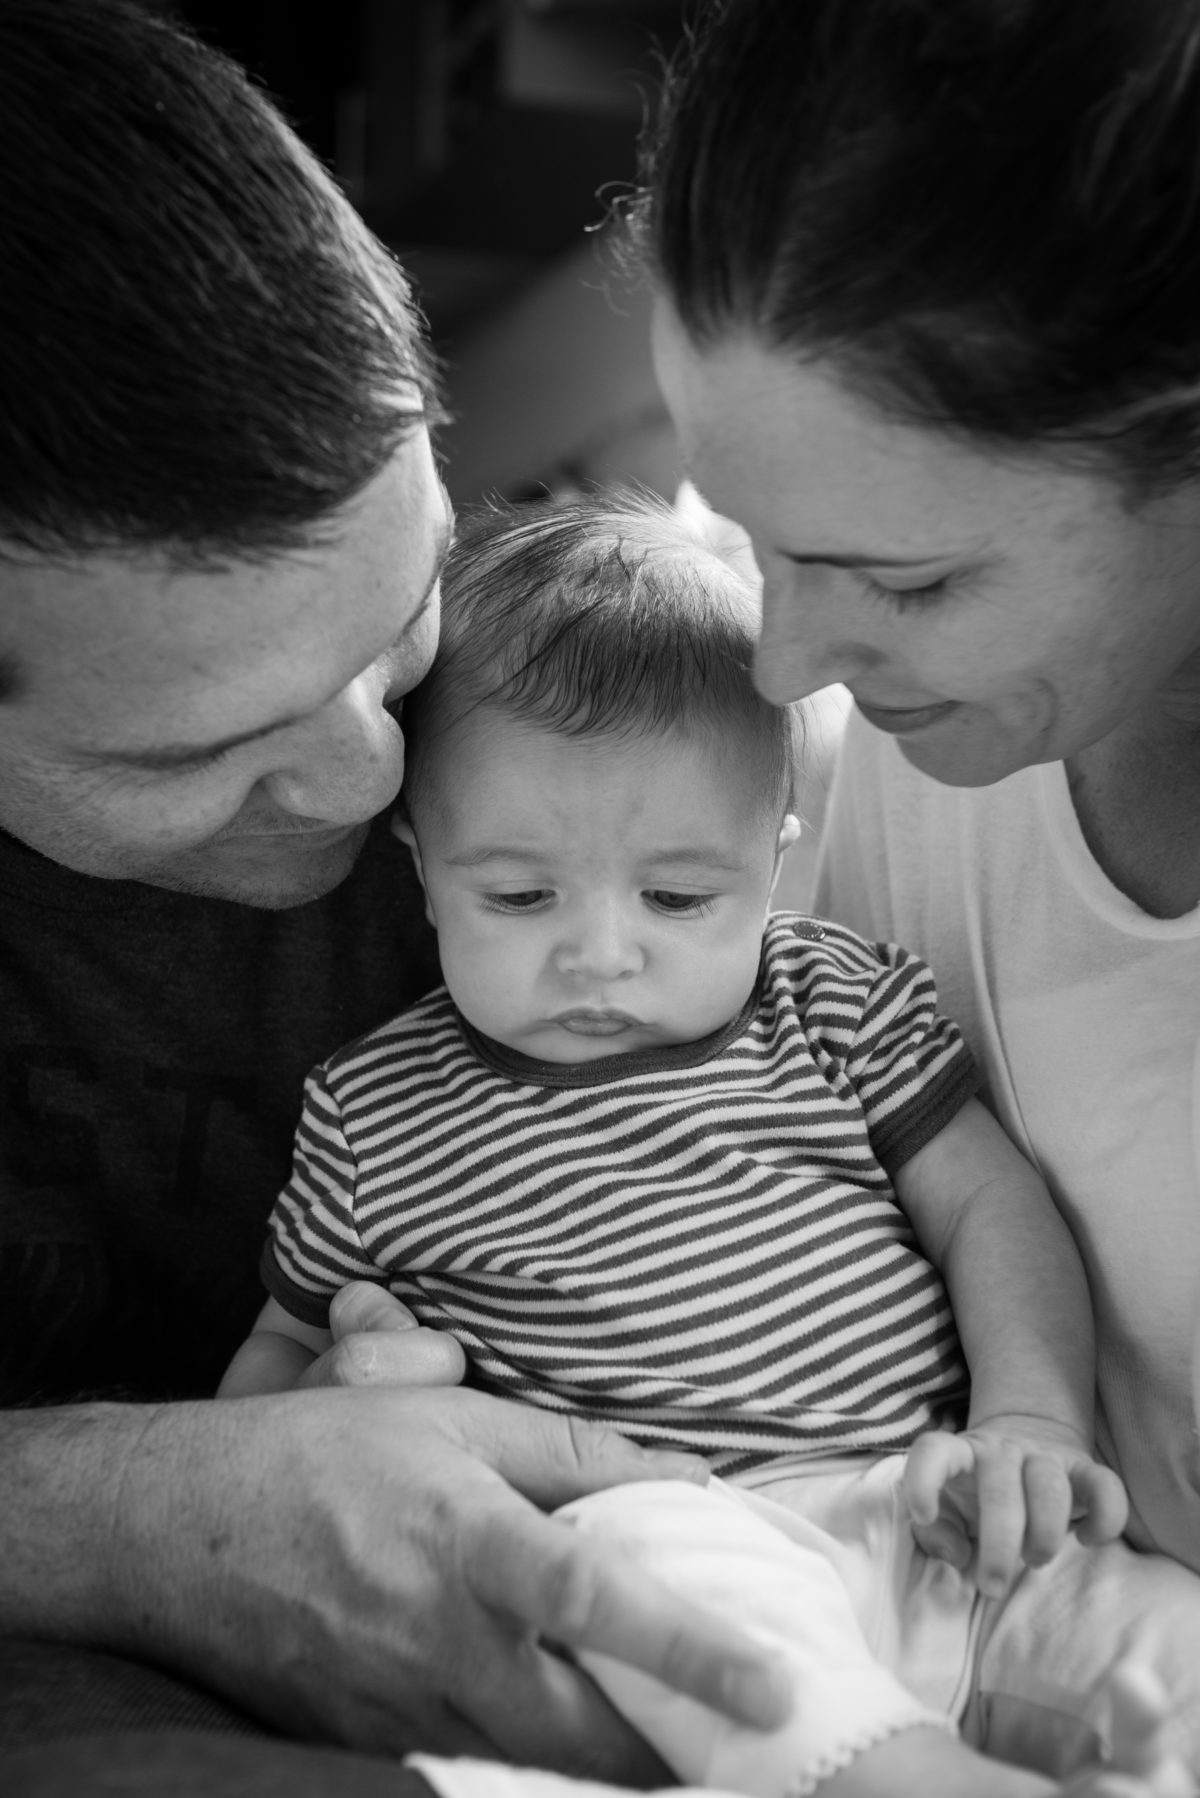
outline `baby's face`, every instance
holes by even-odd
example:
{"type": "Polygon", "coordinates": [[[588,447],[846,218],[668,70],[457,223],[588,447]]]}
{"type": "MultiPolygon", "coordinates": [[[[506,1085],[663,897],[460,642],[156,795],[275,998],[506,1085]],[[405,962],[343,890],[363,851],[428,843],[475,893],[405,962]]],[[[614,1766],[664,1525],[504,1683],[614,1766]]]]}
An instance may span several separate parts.
{"type": "Polygon", "coordinates": [[[744,749],[665,734],[634,740],[565,737],[484,708],[439,742],[437,773],[414,821],[418,855],[447,985],[462,1014],[481,1031],[514,1049],[545,1061],[572,1063],[695,1040],[735,1017],[754,987],[761,936],[779,853],[799,832],[794,818],[781,825],[762,797],[760,772],[744,749]]]}

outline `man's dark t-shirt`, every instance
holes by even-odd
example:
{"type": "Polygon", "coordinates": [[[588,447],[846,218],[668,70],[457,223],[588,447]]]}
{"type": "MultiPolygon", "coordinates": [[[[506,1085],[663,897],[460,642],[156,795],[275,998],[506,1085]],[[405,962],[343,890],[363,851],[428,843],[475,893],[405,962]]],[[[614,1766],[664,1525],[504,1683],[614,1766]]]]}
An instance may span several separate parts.
{"type": "Polygon", "coordinates": [[[408,854],[379,820],[351,877],[326,898],[289,911],[268,911],[77,875],[0,834],[0,1403],[94,1396],[184,1396],[210,1393],[264,1299],[256,1268],[268,1213],[288,1170],[304,1075],[338,1045],[385,1020],[438,982],[436,946],[408,854]]]}

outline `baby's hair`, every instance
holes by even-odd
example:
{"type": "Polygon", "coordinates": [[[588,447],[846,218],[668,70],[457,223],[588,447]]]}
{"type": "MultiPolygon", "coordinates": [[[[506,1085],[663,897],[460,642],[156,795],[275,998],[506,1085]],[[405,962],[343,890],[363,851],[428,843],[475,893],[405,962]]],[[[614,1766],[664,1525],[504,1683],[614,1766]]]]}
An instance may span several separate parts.
{"type": "Polygon", "coordinates": [[[493,504],[463,518],[443,575],[443,623],[437,656],[428,677],[404,702],[407,802],[421,803],[429,794],[429,759],[439,737],[480,706],[500,708],[509,715],[566,736],[634,738],[672,731],[729,745],[731,753],[757,755],[763,769],[763,803],[782,815],[792,807],[800,737],[800,708],[773,706],[755,690],[751,673],[758,613],[756,597],[742,576],[663,502],[645,493],[624,491],[563,501],[545,500],[508,508],[493,504]]]}

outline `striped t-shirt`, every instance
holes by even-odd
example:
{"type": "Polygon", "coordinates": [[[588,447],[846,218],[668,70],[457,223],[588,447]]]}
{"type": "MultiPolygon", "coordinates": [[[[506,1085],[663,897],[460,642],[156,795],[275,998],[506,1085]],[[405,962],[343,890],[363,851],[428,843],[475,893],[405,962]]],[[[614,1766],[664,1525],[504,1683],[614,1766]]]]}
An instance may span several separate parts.
{"type": "Polygon", "coordinates": [[[487,1389],[608,1423],[636,1439],[698,1449],[728,1471],[778,1453],[903,1450],[921,1430],[950,1421],[966,1394],[966,1373],[942,1280],[920,1252],[888,1177],[945,1126],[976,1087],[975,1068],[955,1026],[939,1014],[929,968],[899,947],[870,944],[838,925],[778,913],[767,921],[758,986],[740,1015],[704,1041],[570,1065],[534,1061],[475,1033],[443,988],[335,1055],[309,1078],[291,1178],[274,1209],[262,1272],[272,1294],[301,1321],[327,1326],[329,1297],[352,1278],[382,1280],[426,1325],[454,1332],[487,1389]]]}

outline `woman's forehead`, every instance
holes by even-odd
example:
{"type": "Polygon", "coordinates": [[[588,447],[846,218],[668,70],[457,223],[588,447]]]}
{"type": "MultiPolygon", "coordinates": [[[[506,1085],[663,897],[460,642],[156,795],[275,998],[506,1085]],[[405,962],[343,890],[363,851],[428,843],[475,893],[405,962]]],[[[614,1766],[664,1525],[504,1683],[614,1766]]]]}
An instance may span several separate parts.
{"type": "Polygon", "coordinates": [[[655,319],[655,361],[665,398],[675,421],[686,470],[709,505],[760,535],[764,530],[797,555],[884,561],[890,557],[967,556],[1014,532],[1052,530],[1110,496],[1110,484],[1098,474],[1063,468],[1035,447],[1024,453],[969,442],[956,434],[891,418],[854,389],[829,359],[803,359],[768,344],[748,328],[735,328],[703,346],[690,337],[664,302],[655,319]]]}

